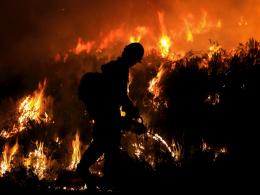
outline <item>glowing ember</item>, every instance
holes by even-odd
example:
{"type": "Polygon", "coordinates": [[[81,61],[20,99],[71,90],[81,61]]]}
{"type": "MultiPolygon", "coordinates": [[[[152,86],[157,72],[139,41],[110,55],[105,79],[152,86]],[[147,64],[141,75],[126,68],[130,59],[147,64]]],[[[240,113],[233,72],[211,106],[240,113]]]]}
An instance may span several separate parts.
{"type": "Polygon", "coordinates": [[[46,79],[43,83],[43,84],[39,83],[38,89],[31,95],[27,96],[21,100],[18,109],[18,119],[17,123],[19,124],[14,124],[12,129],[10,130],[2,130],[0,134],[1,137],[5,138],[9,138],[26,129],[27,126],[29,122],[34,122],[38,124],[42,123],[42,122],[46,123],[50,121],[50,119],[49,115],[45,112],[47,105],[47,100],[44,96],[44,91],[46,88],[46,79]]]}
{"type": "Polygon", "coordinates": [[[172,148],[171,146],[172,150],[173,155],[174,153],[173,159],[174,157],[175,161],[180,161],[182,158],[183,150],[182,146],[178,143],[174,141],[174,138],[172,141],[172,148]]]}
{"type": "Polygon", "coordinates": [[[122,141],[122,150],[126,150],[131,158],[148,163],[151,167],[151,168],[156,169],[156,166],[162,162],[171,158],[174,162],[178,162],[182,159],[183,149],[182,151],[182,146],[173,140],[171,145],[170,145],[157,133],[153,134],[150,130],[146,134],[138,135],[138,136],[135,134],[131,132],[127,132],[123,134],[122,141]],[[167,158],[163,158],[166,157],[167,155],[167,158]]]}
{"type": "Polygon", "coordinates": [[[216,160],[220,154],[226,154],[227,152],[227,148],[226,147],[223,147],[219,148],[215,151],[214,160],[216,160]]]}
{"type": "Polygon", "coordinates": [[[46,175],[46,170],[48,167],[49,162],[46,155],[44,153],[44,144],[45,143],[36,141],[36,149],[32,152],[29,153],[28,158],[25,158],[24,161],[24,166],[29,170],[30,168],[33,172],[33,173],[37,175],[40,180],[44,179],[46,175]]]}
{"type": "Polygon", "coordinates": [[[202,142],[202,151],[207,152],[212,152],[214,155],[214,160],[213,158],[214,162],[219,156],[219,155],[224,154],[226,154],[228,151],[226,147],[225,146],[219,147],[215,147],[206,143],[203,139],[202,142]]]}
{"type": "Polygon", "coordinates": [[[137,158],[141,158],[140,157],[144,150],[145,149],[142,143],[140,142],[138,143],[133,143],[132,145],[134,148],[134,154],[137,158]]]}
{"type": "Polygon", "coordinates": [[[83,191],[87,190],[87,186],[85,183],[84,185],[78,186],[72,186],[74,187],[68,186],[55,186],[54,189],[57,190],[72,191],[83,191]]]}
{"type": "Polygon", "coordinates": [[[176,155],[172,149],[167,143],[159,134],[155,133],[154,135],[149,132],[147,133],[148,137],[152,137],[154,140],[158,141],[164,145],[170,153],[173,158],[175,158],[176,155]]]}
{"type": "Polygon", "coordinates": [[[98,177],[103,177],[104,175],[104,154],[100,156],[92,166],[90,166],[89,170],[92,175],[96,175],[98,177]]]}
{"type": "Polygon", "coordinates": [[[205,142],[203,140],[202,147],[202,151],[207,151],[211,150],[211,146],[210,146],[205,142]]]}
{"type": "Polygon", "coordinates": [[[71,160],[71,162],[68,168],[70,170],[75,170],[77,166],[78,162],[79,163],[81,157],[80,144],[81,146],[80,141],[80,136],[78,130],[76,134],[75,133],[75,138],[76,139],[72,140],[72,146],[73,150],[71,160]]]}
{"type": "Polygon", "coordinates": [[[57,136],[54,140],[56,143],[60,145],[62,142],[62,140],[58,137],[57,136]]]}
{"type": "Polygon", "coordinates": [[[206,102],[214,106],[220,103],[220,95],[217,93],[213,95],[208,95],[207,100],[206,98],[206,102]]]}
{"type": "Polygon", "coordinates": [[[10,172],[12,168],[11,161],[13,160],[14,156],[18,149],[19,147],[17,139],[15,144],[11,149],[10,146],[7,144],[5,144],[2,154],[2,161],[0,163],[0,177],[2,177],[6,172],[10,172]]]}

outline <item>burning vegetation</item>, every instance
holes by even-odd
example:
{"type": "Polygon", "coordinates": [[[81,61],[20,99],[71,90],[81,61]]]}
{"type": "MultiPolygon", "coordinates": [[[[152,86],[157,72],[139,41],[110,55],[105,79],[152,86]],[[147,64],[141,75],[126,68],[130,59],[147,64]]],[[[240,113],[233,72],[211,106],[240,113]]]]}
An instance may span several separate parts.
{"type": "Polygon", "coordinates": [[[14,157],[14,156],[18,149],[18,142],[16,142],[14,146],[13,144],[13,147],[9,148],[11,147],[6,143],[3,149],[2,156],[1,165],[0,174],[1,178],[6,172],[10,172],[12,168],[12,164],[11,163],[14,157]]]}
{"type": "MultiPolygon", "coordinates": [[[[226,110],[234,114],[234,98],[238,99],[243,109],[247,110],[247,98],[252,98],[255,82],[253,77],[259,67],[259,50],[260,44],[254,39],[230,51],[225,50],[214,42],[209,48],[208,54],[187,53],[185,56],[174,59],[155,53],[147,54],[142,65],[147,67],[151,75],[146,76],[145,80],[139,81],[139,76],[143,74],[143,69],[137,68],[132,71],[132,80],[129,90],[130,95],[140,108],[147,127],[149,131],[144,134],[138,135],[133,132],[125,132],[122,137],[122,151],[127,153],[134,163],[143,164],[143,170],[160,173],[160,167],[166,165],[171,169],[187,169],[187,163],[193,162],[199,155],[203,155],[209,165],[216,166],[221,159],[235,155],[238,146],[232,144],[233,140],[238,141],[244,141],[239,135],[233,138],[234,134],[233,129],[228,125],[233,125],[232,118],[227,122],[222,116],[226,110]],[[210,126],[217,120],[224,120],[218,122],[220,126],[210,126]],[[155,66],[149,67],[149,64],[156,62],[155,66]],[[218,128],[226,129],[220,131],[218,128]]],[[[0,159],[2,180],[7,179],[8,175],[15,174],[14,169],[23,168],[30,174],[34,175],[40,181],[55,182],[63,171],[70,170],[74,172],[84,150],[82,146],[89,144],[90,138],[85,139],[83,131],[78,131],[74,134],[58,135],[60,131],[52,132],[59,128],[59,118],[54,113],[55,103],[54,105],[55,95],[46,95],[47,79],[43,83],[39,83],[38,88],[30,94],[18,100],[13,123],[10,128],[1,130],[2,155],[0,159]],[[47,140],[36,135],[46,135],[47,140]],[[25,143],[28,139],[32,144],[25,143]],[[9,144],[15,139],[15,144],[9,144]],[[80,139],[82,133],[84,139],[80,139]],[[17,139],[21,140],[18,145],[17,139]]],[[[91,172],[98,177],[103,177],[103,157],[96,162],[91,168],[91,172]]],[[[68,190],[83,190],[88,187],[83,184],[77,187],[63,187],[57,184],[49,184],[51,189],[68,190]]],[[[90,56],[87,52],[74,57],[80,59],[90,56]]],[[[87,124],[91,128],[92,120],[77,128],[85,129],[87,124]]],[[[125,117],[125,112],[121,110],[121,116],[125,117]]],[[[206,163],[202,158],[200,163],[206,163]]],[[[68,63],[63,61],[57,63],[68,63]]]]}
{"type": "Polygon", "coordinates": [[[29,123],[37,123],[35,124],[47,123],[51,122],[51,117],[47,114],[46,110],[51,106],[51,100],[48,100],[48,98],[44,97],[44,91],[46,87],[46,79],[43,83],[43,84],[39,83],[38,89],[34,91],[32,95],[29,95],[23,98],[18,101],[18,107],[16,112],[17,120],[12,126],[11,129],[5,130],[5,129],[0,132],[0,136],[3,138],[7,139],[12,137],[16,135],[25,130],[29,123]]]}
{"type": "MultiPolygon", "coordinates": [[[[146,47],[143,62],[132,69],[128,92],[130,97],[140,110],[148,131],[143,134],[138,134],[132,129],[122,134],[121,147],[123,169],[117,171],[118,183],[122,190],[132,188],[149,190],[165,188],[170,179],[176,186],[205,180],[214,181],[237,178],[244,173],[254,160],[250,152],[255,150],[256,130],[259,126],[255,112],[259,111],[260,43],[252,38],[234,48],[225,49],[225,40],[218,39],[223,45],[211,39],[206,49],[199,43],[205,37],[225,34],[228,21],[211,15],[209,11],[202,10],[197,18],[194,14],[183,14],[176,28],[170,28],[167,13],[156,10],[155,15],[158,30],[148,24],[136,25],[129,30],[123,25],[98,34],[96,38],[75,37],[68,49],[55,50],[51,58],[29,71],[19,69],[17,74],[29,79],[22,79],[14,73],[11,78],[3,82],[3,89],[10,89],[0,94],[0,148],[2,152],[0,156],[0,187],[15,186],[24,189],[86,191],[88,185],[75,176],[75,170],[83,153],[91,141],[91,129],[95,121],[91,121],[87,112],[77,96],[77,89],[81,76],[87,71],[98,71],[100,66],[114,58],[126,43],[140,42],[146,47]],[[20,79],[19,86],[11,83],[12,78],[20,79]],[[148,180],[152,185],[144,185],[142,180],[148,180]],[[135,177],[134,181],[128,182],[130,177],[135,177]],[[199,48],[194,47],[197,43],[199,48]]],[[[104,178],[104,155],[89,170],[98,178],[104,178]]],[[[243,15],[232,22],[235,29],[249,29],[252,21],[243,15]]],[[[106,190],[97,185],[97,191],[108,191],[106,190]]],[[[121,117],[127,114],[121,109],[121,117]]]]}

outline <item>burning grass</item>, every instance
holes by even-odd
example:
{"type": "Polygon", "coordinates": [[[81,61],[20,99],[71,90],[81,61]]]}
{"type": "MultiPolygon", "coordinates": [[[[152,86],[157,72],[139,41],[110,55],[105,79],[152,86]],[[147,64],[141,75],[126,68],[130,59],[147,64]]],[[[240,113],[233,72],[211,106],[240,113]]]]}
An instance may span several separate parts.
{"type": "Polygon", "coordinates": [[[51,109],[52,104],[52,100],[51,99],[44,96],[44,91],[46,87],[46,79],[43,83],[39,83],[38,87],[39,88],[34,91],[32,95],[29,95],[18,100],[18,107],[16,112],[17,120],[13,125],[11,123],[11,128],[7,130],[2,130],[0,133],[0,137],[7,139],[17,135],[18,134],[25,130],[30,123],[38,124],[45,123],[50,123],[51,121],[51,113],[47,114],[51,109]]]}
{"type": "MultiPolygon", "coordinates": [[[[206,163],[212,168],[218,166],[219,161],[227,156],[237,159],[236,153],[242,153],[241,148],[250,146],[243,144],[244,134],[249,141],[250,136],[246,133],[240,133],[247,128],[244,121],[251,121],[255,117],[251,114],[245,116],[242,111],[250,113],[258,103],[257,95],[259,72],[260,46],[259,42],[252,40],[231,51],[226,51],[216,43],[212,43],[207,53],[190,52],[185,55],[178,56],[170,52],[170,40],[166,36],[161,45],[165,47],[163,54],[158,48],[158,52],[148,53],[145,57],[141,66],[136,68],[131,72],[132,80],[129,90],[129,94],[138,106],[149,130],[146,134],[137,135],[133,132],[126,132],[122,138],[122,148],[135,164],[131,168],[140,166],[147,171],[144,175],[155,173],[160,176],[166,174],[168,169],[170,174],[184,174],[191,168],[188,166],[206,163]],[[156,128],[156,133],[150,130],[156,128]],[[232,144],[239,143],[239,147],[232,144]]],[[[4,126],[11,127],[2,129],[0,134],[1,138],[2,154],[0,160],[0,175],[2,180],[6,179],[9,175],[16,174],[16,169],[20,168],[31,175],[42,184],[47,181],[52,182],[51,189],[65,190],[77,188],[60,187],[55,183],[60,173],[66,170],[74,171],[84,151],[82,146],[89,144],[90,137],[85,137],[85,127],[91,128],[91,122],[86,123],[82,116],[82,123],[75,125],[74,119],[67,118],[72,124],[66,126],[67,122],[62,116],[66,116],[62,109],[75,105],[64,103],[65,107],[60,106],[58,111],[54,111],[58,105],[58,98],[53,93],[51,98],[46,95],[46,90],[49,86],[45,80],[43,83],[39,83],[38,89],[17,101],[15,119],[4,126]],[[9,144],[18,137],[20,143],[9,144]],[[66,134],[60,130],[66,128],[66,134]],[[78,127],[78,131],[74,132],[78,127]]],[[[68,59],[54,63],[61,64],[83,61],[93,55],[93,44],[83,44],[81,39],[82,52],[79,48],[68,54],[68,59]]],[[[103,159],[99,159],[96,166],[92,166],[92,172],[102,178],[103,159]]],[[[77,82],[75,81],[71,88],[76,88],[77,82]]],[[[84,185],[77,189],[86,189],[84,185]]],[[[68,116],[76,114],[69,112],[68,116]]],[[[79,76],[75,74],[75,80],[79,76]]],[[[76,103],[76,99],[70,98],[76,103]]],[[[126,114],[122,110],[122,115],[126,114]]],[[[236,163],[235,159],[232,163],[236,163]]]]}

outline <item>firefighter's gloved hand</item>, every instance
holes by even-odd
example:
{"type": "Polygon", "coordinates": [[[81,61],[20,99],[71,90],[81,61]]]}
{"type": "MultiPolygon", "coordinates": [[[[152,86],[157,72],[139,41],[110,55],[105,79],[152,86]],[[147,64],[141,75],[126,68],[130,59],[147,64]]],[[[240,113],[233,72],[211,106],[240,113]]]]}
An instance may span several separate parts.
{"type": "Polygon", "coordinates": [[[138,118],[133,119],[133,120],[135,124],[134,127],[135,125],[134,130],[135,128],[135,133],[139,135],[146,133],[147,129],[143,123],[143,119],[140,115],[138,118]]]}
{"type": "Polygon", "coordinates": [[[138,123],[143,124],[143,118],[140,116],[137,117],[133,119],[138,123]]]}

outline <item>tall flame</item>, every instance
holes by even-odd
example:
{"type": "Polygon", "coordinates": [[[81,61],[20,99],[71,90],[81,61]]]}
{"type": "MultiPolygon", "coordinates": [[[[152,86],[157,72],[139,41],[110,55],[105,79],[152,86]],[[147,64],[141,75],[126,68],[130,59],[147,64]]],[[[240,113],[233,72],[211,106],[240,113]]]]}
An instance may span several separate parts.
{"type": "Polygon", "coordinates": [[[171,41],[170,38],[166,35],[162,35],[161,39],[160,40],[160,50],[162,57],[167,57],[169,53],[171,45],[171,41]]]}
{"type": "Polygon", "coordinates": [[[10,172],[12,168],[11,161],[12,161],[14,156],[18,149],[19,147],[17,139],[15,145],[14,144],[12,148],[9,148],[11,147],[7,144],[5,144],[2,154],[2,160],[0,164],[0,177],[2,177],[6,172],[10,172]]]}
{"type": "Polygon", "coordinates": [[[35,121],[39,123],[42,121],[40,120],[48,121],[48,116],[46,112],[44,112],[43,103],[44,91],[46,88],[46,79],[43,84],[43,86],[40,82],[38,89],[35,91],[33,96],[28,96],[24,98],[19,107],[18,111],[20,114],[20,118],[19,116],[18,121],[20,125],[20,129],[24,129],[28,121],[35,121]]]}
{"type": "Polygon", "coordinates": [[[80,142],[80,136],[78,130],[76,134],[75,133],[75,138],[76,139],[72,140],[72,146],[73,150],[71,160],[71,162],[69,166],[69,169],[72,170],[76,169],[77,165],[79,162],[81,158],[81,154],[80,147],[81,143],[80,142]]]}
{"type": "Polygon", "coordinates": [[[155,98],[160,96],[160,92],[159,83],[163,75],[165,70],[164,69],[162,65],[159,68],[159,72],[158,70],[157,74],[149,83],[148,91],[153,94],[155,98]]]}
{"type": "Polygon", "coordinates": [[[193,42],[193,35],[191,30],[189,29],[187,29],[187,38],[186,38],[188,42],[193,42]]]}

